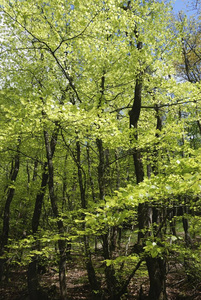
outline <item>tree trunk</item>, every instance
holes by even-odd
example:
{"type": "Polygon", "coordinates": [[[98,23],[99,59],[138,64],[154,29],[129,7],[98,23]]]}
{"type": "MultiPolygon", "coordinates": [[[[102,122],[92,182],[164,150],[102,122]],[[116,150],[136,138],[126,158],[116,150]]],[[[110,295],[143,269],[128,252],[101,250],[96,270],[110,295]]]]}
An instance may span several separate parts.
{"type": "Polygon", "coordinates": [[[38,280],[37,269],[37,257],[33,258],[31,262],[29,263],[27,275],[27,279],[29,295],[30,300],[38,300],[38,299],[40,288],[38,280]]]}
{"type": "MultiPolygon", "coordinates": [[[[15,188],[8,185],[6,189],[6,201],[4,209],[3,222],[3,227],[1,236],[0,247],[0,257],[1,255],[2,257],[6,250],[6,247],[8,243],[9,232],[10,222],[10,206],[14,196],[15,192],[15,188]]],[[[19,148],[20,142],[19,140],[19,144],[17,148],[17,153],[14,158],[12,162],[10,175],[9,178],[10,184],[14,184],[16,181],[17,176],[19,171],[20,159],[19,148]]],[[[6,259],[1,258],[0,261],[0,282],[2,281],[3,277],[4,270],[4,266],[6,262],[6,259]]]]}
{"type": "Polygon", "coordinates": [[[149,293],[149,300],[165,300],[167,299],[166,292],[166,261],[159,257],[155,258],[149,257],[146,258],[146,263],[149,275],[150,284],[149,293]]]}
{"type": "MultiPolygon", "coordinates": [[[[159,257],[154,258],[150,257],[147,257],[146,260],[147,267],[149,275],[150,282],[149,297],[150,300],[167,300],[166,289],[166,257],[161,258],[159,257]]],[[[152,211],[153,234],[156,237],[162,237],[162,224],[164,216],[161,208],[158,208],[156,203],[153,204],[152,211]]],[[[157,122],[156,129],[156,137],[159,138],[159,133],[162,129],[162,121],[159,109],[156,103],[155,108],[157,122]]],[[[158,143],[156,143],[154,153],[154,157],[152,170],[155,176],[158,174],[158,148],[157,150],[158,143]]]]}
{"type": "Polygon", "coordinates": [[[96,142],[98,148],[99,156],[98,174],[99,193],[99,199],[102,200],[104,199],[105,195],[105,187],[104,172],[105,166],[104,157],[104,153],[102,141],[101,139],[97,139],[96,142]]]}
{"type": "MultiPolygon", "coordinates": [[[[154,300],[165,299],[166,295],[165,284],[165,279],[166,269],[164,263],[164,261],[159,258],[148,257],[146,260],[147,267],[149,275],[150,284],[149,295],[149,300],[154,300]],[[164,297],[160,298],[163,293],[164,297]]],[[[142,203],[138,205],[138,224],[139,228],[138,239],[138,244],[143,246],[145,241],[146,237],[150,235],[150,227],[153,222],[152,217],[157,217],[158,213],[155,208],[149,207],[147,203],[142,203]]],[[[141,109],[142,80],[139,74],[139,78],[136,79],[136,82],[134,94],[134,102],[131,111],[129,112],[130,118],[130,128],[135,128],[134,137],[137,141],[138,138],[137,127],[141,109]]],[[[135,172],[137,184],[138,184],[144,180],[144,172],[141,153],[139,149],[134,149],[133,157],[134,161],[135,172]]],[[[161,119],[160,121],[158,112],[157,111],[157,130],[161,125],[161,119]]],[[[142,45],[139,41],[137,48],[141,49],[142,45]]]]}
{"type": "MultiPolygon", "coordinates": [[[[52,138],[50,143],[48,131],[44,131],[44,136],[46,149],[46,153],[48,165],[49,179],[48,184],[49,188],[49,192],[52,209],[54,216],[57,220],[57,224],[59,232],[59,233],[62,237],[64,233],[64,227],[63,222],[60,218],[59,220],[60,215],[58,209],[57,202],[57,198],[55,193],[54,184],[54,175],[53,158],[53,154],[52,149],[56,146],[58,131],[58,127],[52,138]]],[[[58,242],[60,256],[59,267],[59,274],[60,290],[61,300],[66,300],[67,298],[66,276],[66,241],[61,239],[58,242]]]]}
{"type": "MultiPolygon", "coordinates": [[[[88,236],[84,235],[85,258],[85,262],[88,276],[88,278],[91,288],[93,296],[93,299],[100,299],[101,295],[100,286],[99,282],[97,280],[96,274],[94,269],[91,257],[91,253],[89,243],[88,236]]],[[[77,153],[76,162],[78,170],[78,177],[80,190],[81,200],[81,205],[82,209],[86,209],[87,207],[86,197],[85,193],[86,187],[86,181],[85,179],[83,183],[83,172],[81,164],[81,150],[79,141],[77,141],[76,146],[77,153]]],[[[83,230],[85,230],[85,223],[83,223],[83,230]]],[[[83,217],[84,219],[84,214],[83,217]]]]}
{"type": "Polygon", "coordinates": [[[102,296],[101,288],[100,287],[100,283],[98,282],[94,267],[92,261],[91,257],[91,253],[89,243],[88,237],[85,234],[84,238],[85,254],[85,261],[88,277],[88,278],[92,292],[93,298],[95,300],[103,299],[102,296]]]}
{"type": "MultiPolygon", "coordinates": [[[[41,213],[43,201],[48,180],[47,166],[46,162],[43,167],[42,179],[40,189],[36,197],[36,199],[34,211],[32,219],[32,234],[34,235],[37,231],[38,230],[41,213]]],[[[38,280],[38,276],[37,271],[38,260],[37,256],[34,256],[29,264],[28,268],[27,277],[30,300],[37,300],[40,287],[38,280]]],[[[35,248],[37,248],[36,245],[35,248]]]]}
{"type": "MultiPolygon", "coordinates": [[[[99,156],[98,175],[99,192],[99,196],[100,200],[103,200],[105,196],[105,157],[102,140],[98,139],[96,141],[98,149],[99,156]]],[[[105,274],[107,287],[110,297],[111,300],[115,299],[115,297],[117,289],[117,282],[113,265],[109,266],[105,265],[105,274]]],[[[106,233],[102,235],[103,249],[103,255],[105,260],[107,259],[111,259],[110,251],[109,234],[109,228],[106,233]]]]}
{"type": "MultiPolygon", "coordinates": [[[[37,232],[39,225],[42,208],[44,196],[48,181],[48,162],[45,162],[43,166],[42,179],[40,189],[37,194],[36,199],[33,216],[32,219],[32,233],[33,235],[37,232]]],[[[39,295],[40,287],[38,279],[38,274],[37,270],[38,264],[38,257],[34,256],[28,267],[28,271],[27,276],[29,294],[30,296],[30,300],[37,300],[39,295]]],[[[53,157],[55,151],[57,136],[57,129],[56,127],[55,131],[52,136],[50,144],[51,145],[51,149],[52,157],[53,157]]],[[[35,167],[36,169],[37,165],[35,162],[34,167],[35,165],[33,177],[33,181],[35,180],[36,172],[35,167]]],[[[37,249],[37,245],[33,247],[37,249]]]]}
{"type": "Polygon", "coordinates": [[[91,165],[90,154],[89,147],[89,143],[87,143],[87,149],[86,147],[87,153],[87,160],[88,168],[89,180],[91,189],[93,202],[97,201],[96,200],[95,194],[94,183],[91,171],[91,165]]]}

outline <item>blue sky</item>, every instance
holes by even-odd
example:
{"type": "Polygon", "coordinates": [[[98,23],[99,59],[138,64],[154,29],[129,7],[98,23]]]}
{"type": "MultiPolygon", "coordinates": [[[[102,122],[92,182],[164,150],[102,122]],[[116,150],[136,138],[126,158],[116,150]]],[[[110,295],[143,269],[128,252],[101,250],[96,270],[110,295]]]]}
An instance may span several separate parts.
{"type": "Polygon", "coordinates": [[[191,1],[183,0],[176,0],[174,4],[173,5],[173,9],[176,14],[180,11],[182,11],[188,15],[191,15],[196,12],[192,10],[192,7],[191,7],[187,4],[191,1]]]}

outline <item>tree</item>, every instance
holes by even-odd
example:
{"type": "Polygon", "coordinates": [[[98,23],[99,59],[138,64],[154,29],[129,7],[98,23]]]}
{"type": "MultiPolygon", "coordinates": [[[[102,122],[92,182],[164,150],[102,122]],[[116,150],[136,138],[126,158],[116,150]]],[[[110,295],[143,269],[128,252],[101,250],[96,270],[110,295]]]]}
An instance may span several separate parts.
{"type": "MultiPolygon", "coordinates": [[[[185,236],[189,236],[189,227],[186,221],[189,208],[193,219],[195,210],[199,203],[199,173],[200,167],[199,142],[195,147],[191,140],[193,126],[188,130],[199,110],[196,95],[200,87],[193,82],[177,82],[175,61],[181,61],[181,53],[193,62],[196,56],[184,51],[184,36],[182,26],[176,31],[171,25],[172,20],[168,4],[152,1],[130,1],[123,3],[113,0],[104,2],[56,1],[46,2],[39,0],[34,2],[29,1],[1,2],[2,29],[11,28],[8,35],[2,37],[1,70],[5,77],[2,81],[1,102],[3,112],[2,157],[5,152],[6,160],[2,164],[2,187],[5,183],[7,165],[16,157],[20,158],[20,180],[16,176],[15,193],[11,207],[11,222],[14,218],[15,205],[20,201],[21,194],[25,192],[32,218],[23,228],[14,229],[6,244],[8,252],[1,253],[4,260],[15,255],[16,244],[22,255],[19,263],[28,266],[28,282],[30,298],[35,300],[43,294],[37,274],[41,259],[50,260],[52,264],[58,263],[61,300],[68,296],[68,283],[66,279],[66,263],[80,241],[79,252],[83,254],[89,282],[94,299],[120,299],[127,291],[130,282],[145,261],[150,282],[149,300],[166,299],[166,266],[172,254],[181,252],[180,233],[172,230],[173,219],[180,219],[175,209],[181,206],[185,236]],[[97,254],[94,250],[94,243],[102,249],[104,276],[98,269],[97,254]],[[107,288],[102,292],[100,286],[105,280],[107,288]],[[21,232],[26,231],[26,239],[21,232]]],[[[187,252],[182,250],[183,256],[189,257],[187,252]]],[[[188,69],[182,67],[182,72],[188,69]]]]}

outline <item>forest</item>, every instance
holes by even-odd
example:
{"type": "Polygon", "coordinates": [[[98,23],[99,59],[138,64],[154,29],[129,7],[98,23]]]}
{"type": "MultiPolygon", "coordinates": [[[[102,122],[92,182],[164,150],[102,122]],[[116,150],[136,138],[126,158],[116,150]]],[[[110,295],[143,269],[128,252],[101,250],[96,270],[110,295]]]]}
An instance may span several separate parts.
{"type": "Polygon", "coordinates": [[[7,300],[146,300],[201,300],[201,66],[201,2],[195,0],[191,3],[195,13],[190,17],[182,13],[174,16],[171,1],[143,0],[46,0],[0,0],[0,233],[0,300],[7,300]]]}

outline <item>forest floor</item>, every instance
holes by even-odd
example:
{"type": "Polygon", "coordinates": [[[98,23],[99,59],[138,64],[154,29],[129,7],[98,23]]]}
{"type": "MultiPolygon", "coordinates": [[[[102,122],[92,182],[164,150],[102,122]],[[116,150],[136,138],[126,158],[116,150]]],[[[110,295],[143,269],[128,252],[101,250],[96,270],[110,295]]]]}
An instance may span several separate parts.
{"type": "MultiPolygon", "coordinates": [[[[167,286],[167,296],[168,300],[201,300],[201,281],[188,282],[184,269],[182,264],[175,264],[173,263],[168,265],[167,286]]],[[[87,278],[87,274],[84,268],[82,260],[76,260],[76,262],[72,261],[68,264],[67,277],[68,299],[71,300],[92,300],[90,289],[87,278]]],[[[0,300],[29,300],[26,279],[27,281],[26,269],[20,267],[9,273],[9,280],[5,280],[0,287],[0,300]]],[[[59,300],[59,295],[58,272],[53,268],[49,268],[46,273],[39,275],[41,284],[44,290],[48,291],[49,299],[52,300],[59,300]]],[[[137,273],[129,285],[128,294],[121,299],[136,300],[139,298],[139,293],[140,287],[142,287],[144,295],[147,295],[149,287],[148,276],[137,276],[137,273]]]]}

